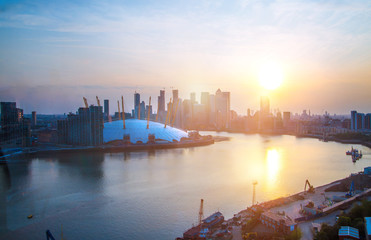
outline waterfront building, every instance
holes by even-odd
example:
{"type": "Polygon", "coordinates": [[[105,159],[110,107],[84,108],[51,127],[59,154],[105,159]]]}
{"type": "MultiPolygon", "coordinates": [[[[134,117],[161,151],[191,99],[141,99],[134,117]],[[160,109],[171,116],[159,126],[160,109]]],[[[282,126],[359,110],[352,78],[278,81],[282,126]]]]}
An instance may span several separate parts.
{"type": "Polygon", "coordinates": [[[206,123],[204,124],[208,125],[209,124],[210,112],[211,112],[210,105],[210,96],[209,92],[202,92],[201,95],[201,104],[204,105],[205,113],[205,121],[206,123]]]}
{"type": "Polygon", "coordinates": [[[75,114],[70,113],[65,120],[58,120],[57,130],[58,132],[58,143],[63,144],[74,145],[97,146],[103,144],[103,110],[101,106],[91,106],[88,108],[79,108],[77,113],[75,114]]]}
{"type": "Polygon", "coordinates": [[[286,216],[278,215],[277,213],[269,212],[271,211],[266,211],[261,214],[260,219],[261,223],[279,233],[288,234],[293,231],[297,228],[297,224],[290,219],[286,216]]]}
{"type": "Polygon", "coordinates": [[[363,113],[357,113],[356,120],[357,129],[355,130],[363,130],[365,127],[365,114],[363,113]]]}
{"type": "Polygon", "coordinates": [[[32,122],[31,123],[32,127],[35,127],[37,124],[37,120],[36,111],[32,111],[32,122]]]}
{"type": "Polygon", "coordinates": [[[1,102],[1,125],[0,140],[3,144],[20,145],[25,146],[29,146],[31,142],[31,136],[30,127],[31,123],[29,119],[23,117],[23,109],[16,108],[16,102],[1,102]]]}
{"type": "Polygon", "coordinates": [[[110,100],[106,99],[104,101],[104,119],[107,121],[109,121],[109,101],[110,100]]]}
{"type": "Polygon", "coordinates": [[[365,115],[365,129],[370,130],[371,130],[371,113],[369,113],[365,115]]]}
{"type": "Polygon", "coordinates": [[[353,110],[352,112],[351,110],[351,130],[357,130],[357,120],[356,122],[357,115],[357,111],[353,110]]]}

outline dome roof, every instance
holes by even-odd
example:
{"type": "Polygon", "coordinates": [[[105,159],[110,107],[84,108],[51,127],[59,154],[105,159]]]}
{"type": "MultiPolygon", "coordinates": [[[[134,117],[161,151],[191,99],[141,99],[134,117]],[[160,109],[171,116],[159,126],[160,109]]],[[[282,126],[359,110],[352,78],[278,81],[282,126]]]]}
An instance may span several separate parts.
{"type": "Polygon", "coordinates": [[[150,121],[149,124],[149,129],[147,129],[147,120],[130,119],[125,121],[126,129],[123,129],[123,121],[121,120],[110,122],[104,123],[103,135],[103,139],[105,143],[115,140],[122,140],[125,133],[130,135],[130,141],[135,144],[137,141],[141,141],[145,144],[148,140],[148,134],[154,134],[156,139],[162,139],[171,142],[175,139],[175,140],[179,141],[183,137],[188,137],[187,132],[181,130],[173,127],[168,126],[164,129],[164,124],[150,121]]]}

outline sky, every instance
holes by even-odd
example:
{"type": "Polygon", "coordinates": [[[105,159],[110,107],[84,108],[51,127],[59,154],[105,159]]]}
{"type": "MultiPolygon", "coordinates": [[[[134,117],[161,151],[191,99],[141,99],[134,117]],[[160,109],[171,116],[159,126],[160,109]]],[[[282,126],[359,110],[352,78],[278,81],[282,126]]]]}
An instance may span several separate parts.
{"type": "Polygon", "coordinates": [[[152,96],[153,109],[157,109],[157,98],[160,90],[165,88],[167,100],[171,97],[171,89],[179,89],[180,98],[186,99],[194,91],[199,101],[200,92],[214,93],[218,89],[231,92],[231,108],[241,114],[246,114],[247,107],[258,111],[260,95],[268,95],[273,110],[299,112],[306,108],[313,113],[323,114],[326,110],[331,113],[348,114],[353,109],[363,112],[371,112],[371,1],[256,1],[252,0],[222,1],[218,0],[158,1],[85,1],[81,0],[67,1],[0,1],[0,101],[14,101],[27,113],[34,111],[45,114],[74,112],[83,105],[83,95],[88,99],[89,104],[96,104],[95,95],[102,99],[110,99],[110,109],[117,109],[117,100],[124,96],[126,110],[133,107],[133,95],[136,90],[146,102],[152,96]],[[284,75],[282,85],[274,90],[266,90],[259,83],[259,70],[266,62],[272,62],[281,68],[284,75]]]}

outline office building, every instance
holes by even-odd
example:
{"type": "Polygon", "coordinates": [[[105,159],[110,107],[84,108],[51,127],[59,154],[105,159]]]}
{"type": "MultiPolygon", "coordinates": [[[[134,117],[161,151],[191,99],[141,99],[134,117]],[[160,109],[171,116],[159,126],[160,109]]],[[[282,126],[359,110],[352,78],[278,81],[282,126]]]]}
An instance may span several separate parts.
{"type": "Polygon", "coordinates": [[[58,120],[57,131],[58,129],[58,143],[62,144],[75,145],[95,146],[103,144],[103,110],[101,106],[91,106],[88,108],[79,108],[77,113],[75,114],[70,113],[65,120],[58,120]]]}
{"type": "Polygon", "coordinates": [[[215,97],[215,101],[216,121],[216,125],[218,129],[226,129],[230,128],[230,92],[222,92],[219,88],[216,92],[215,97]]]}
{"type": "Polygon", "coordinates": [[[265,96],[262,96],[260,100],[260,112],[261,116],[265,116],[269,115],[270,111],[270,105],[269,98],[265,96]]]}
{"type": "Polygon", "coordinates": [[[32,122],[31,123],[32,127],[35,127],[37,124],[37,120],[36,111],[32,111],[32,122]]]}
{"type": "Polygon", "coordinates": [[[31,134],[30,127],[31,123],[30,120],[23,117],[23,110],[16,107],[16,102],[1,102],[1,124],[0,141],[5,144],[17,145],[28,146],[31,144],[31,134]]]}
{"type": "Polygon", "coordinates": [[[192,104],[198,103],[196,101],[196,93],[192,92],[191,94],[190,92],[190,99],[192,104]]]}
{"type": "Polygon", "coordinates": [[[140,94],[136,92],[135,91],[134,98],[134,118],[136,118],[140,119],[141,116],[139,112],[139,108],[141,107],[140,104],[140,94]]]}
{"type": "Polygon", "coordinates": [[[110,100],[106,99],[104,101],[104,118],[105,120],[109,120],[109,113],[110,115],[109,110],[109,101],[110,100]]]}

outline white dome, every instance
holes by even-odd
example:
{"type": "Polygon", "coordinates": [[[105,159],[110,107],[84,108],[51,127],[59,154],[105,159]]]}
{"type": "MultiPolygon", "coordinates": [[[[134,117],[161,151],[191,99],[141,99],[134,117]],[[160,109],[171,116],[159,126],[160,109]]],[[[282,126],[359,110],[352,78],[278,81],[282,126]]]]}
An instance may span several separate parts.
{"type": "Polygon", "coordinates": [[[123,129],[123,121],[121,120],[110,122],[104,123],[103,138],[105,143],[110,141],[123,139],[124,134],[130,134],[130,141],[135,144],[137,141],[141,141],[146,144],[148,140],[148,134],[154,134],[156,139],[162,139],[171,142],[175,139],[175,140],[179,141],[183,137],[188,137],[187,132],[181,130],[173,127],[168,126],[164,129],[164,124],[150,121],[149,124],[149,129],[147,129],[147,120],[130,119],[125,121],[126,129],[123,129]]]}

